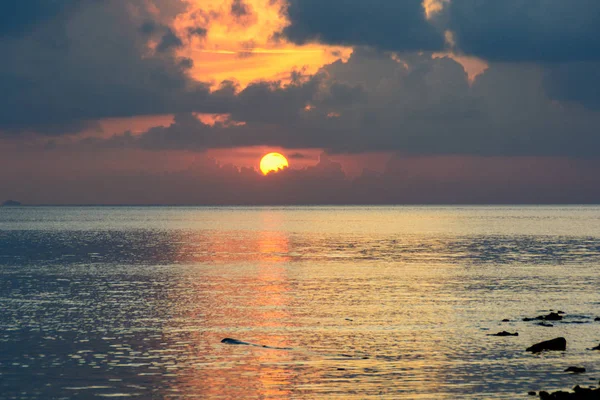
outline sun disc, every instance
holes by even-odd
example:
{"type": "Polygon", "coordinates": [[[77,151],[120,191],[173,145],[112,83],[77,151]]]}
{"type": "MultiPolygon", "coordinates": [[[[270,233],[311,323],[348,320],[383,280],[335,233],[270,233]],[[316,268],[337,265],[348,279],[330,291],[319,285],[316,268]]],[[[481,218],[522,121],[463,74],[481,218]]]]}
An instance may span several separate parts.
{"type": "Polygon", "coordinates": [[[263,174],[266,175],[271,172],[276,172],[285,168],[289,167],[288,161],[282,154],[278,153],[269,153],[262,158],[260,164],[260,169],[263,174]]]}

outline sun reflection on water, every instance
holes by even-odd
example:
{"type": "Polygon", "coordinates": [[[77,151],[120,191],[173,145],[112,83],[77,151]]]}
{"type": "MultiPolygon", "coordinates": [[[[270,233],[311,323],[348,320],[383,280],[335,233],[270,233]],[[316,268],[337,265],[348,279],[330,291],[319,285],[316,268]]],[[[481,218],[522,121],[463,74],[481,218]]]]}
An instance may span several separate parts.
{"type": "MultiPolygon", "coordinates": [[[[187,278],[191,295],[184,300],[186,304],[174,307],[190,310],[190,314],[182,319],[187,320],[199,318],[198,309],[211,310],[202,314],[200,326],[189,335],[196,343],[190,348],[201,349],[195,356],[202,359],[211,358],[213,363],[190,364],[187,371],[180,371],[176,384],[168,391],[189,397],[232,398],[288,398],[291,394],[292,381],[295,375],[294,368],[288,368],[294,354],[287,351],[258,347],[262,344],[286,349],[292,346],[288,335],[281,331],[291,325],[287,307],[290,301],[290,290],[285,265],[289,260],[289,238],[277,228],[281,221],[276,213],[265,213],[262,228],[253,233],[251,241],[246,237],[241,241],[234,234],[228,242],[217,236],[213,236],[214,242],[203,243],[213,260],[224,258],[237,259],[237,254],[246,254],[245,263],[239,267],[241,272],[221,279],[207,291],[202,271],[187,278]],[[259,346],[233,346],[219,343],[223,337],[232,337],[253,343],[259,346]],[[190,301],[196,303],[196,307],[189,307],[190,301]],[[248,253],[252,254],[251,259],[247,258],[248,253]]],[[[183,258],[187,257],[184,251],[179,251],[183,258]]]]}

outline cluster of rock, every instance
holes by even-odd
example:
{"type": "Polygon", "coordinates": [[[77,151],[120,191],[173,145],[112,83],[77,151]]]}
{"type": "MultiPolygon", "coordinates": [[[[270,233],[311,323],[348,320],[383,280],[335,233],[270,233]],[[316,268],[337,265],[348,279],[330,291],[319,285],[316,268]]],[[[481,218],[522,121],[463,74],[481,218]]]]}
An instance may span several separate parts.
{"type": "MultiPolygon", "coordinates": [[[[559,391],[551,393],[544,391],[539,392],[540,399],[545,400],[587,400],[589,399],[600,400],[600,388],[590,387],[592,388],[583,388],[577,385],[572,392],[559,391]]],[[[559,337],[554,339],[541,342],[529,347],[525,350],[534,353],[539,353],[545,351],[565,351],[568,343],[564,337],[559,337]]],[[[533,321],[539,321],[538,325],[550,327],[554,326],[547,321],[562,321],[566,312],[561,311],[551,312],[546,315],[542,315],[532,318],[523,318],[522,320],[526,322],[533,321]]],[[[563,371],[576,374],[585,373],[586,369],[582,367],[571,366],[563,371]]],[[[506,331],[502,331],[492,336],[518,336],[518,333],[511,333],[506,331]]],[[[600,344],[590,350],[600,351],[600,344]]],[[[593,321],[600,322],[600,317],[596,317],[593,321]]],[[[529,395],[535,396],[537,392],[529,392],[529,395]]],[[[501,322],[511,322],[507,318],[501,322]]],[[[591,320],[588,316],[583,318],[591,320]]]]}
{"type": "Polygon", "coordinates": [[[560,391],[549,393],[545,391],[541,391],[539,394],[540,399],[545,400],[596,400],[600,399],[600,388],[582,388],[578,385],[573,388],[573,392],[568,392],[560,391]]]}
{"type": "Polygon", "coordinates": [[[523,321],[533,321],[537,320],[550,321],[558,321],[563,319],[563,317],[561,314],[565,315],[565,312],[561,311],[557,311],[559,312],[551,312],[547,315],[541,315],[534,318],[523,318],[523,321]]]}
{"type": "Polygon", "coordinates": [[[537,324],[545,327],[553,327],[552,323],[548,323],[548,321],[559,321],[563,320],[563,316],[560,314],[566,314],[562,311],[557,311],[559,312],[551,312],[547,315],[542,315],[532,318],[523,318],[523,321],[527,322],[532,321],[541,321],[537,324]]]}

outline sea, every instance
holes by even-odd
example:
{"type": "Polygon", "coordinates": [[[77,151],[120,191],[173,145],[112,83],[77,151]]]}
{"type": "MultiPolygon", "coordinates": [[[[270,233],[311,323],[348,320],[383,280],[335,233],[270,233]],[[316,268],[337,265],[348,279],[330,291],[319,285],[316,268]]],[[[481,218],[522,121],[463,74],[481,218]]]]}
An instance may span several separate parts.
{"type": "Polygon", "coordinates": [[[600,284],[600,206],[506,206],[108,207],[0,207],[0,399],[82,399],[107,398],[176,399],[526,399],[529,391],[569,389],[576,385],[597,386],[600,378],[600,351],[589,350],[600,343],[600,284]],[[567,338],[567,350],[535,354],[525,351],[531,344],[558,337],[567,338]],[[522,321],[552,312],[561,312],[561,321],[522,321]],[[569,366],[586,367],[583,375],[563,372],[569,366]],[[519,336],[492,336],[504,330],[519,336]]]}

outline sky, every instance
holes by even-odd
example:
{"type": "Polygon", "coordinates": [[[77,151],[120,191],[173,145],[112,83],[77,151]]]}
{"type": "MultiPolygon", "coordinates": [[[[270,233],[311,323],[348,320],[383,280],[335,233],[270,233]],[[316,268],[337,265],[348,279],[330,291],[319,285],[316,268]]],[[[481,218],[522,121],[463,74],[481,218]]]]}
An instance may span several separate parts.
{"type": "Polygon", "coordinates": [[[0,200],[13,199],[28,204],[416,204],[600,203],[600,3],[596,0],[198,0],[25,0],[0,3],[0,200]],[[289,159],[290,169],[263,176],[258,169],[261,156],[276,150],[289,159]]]}

